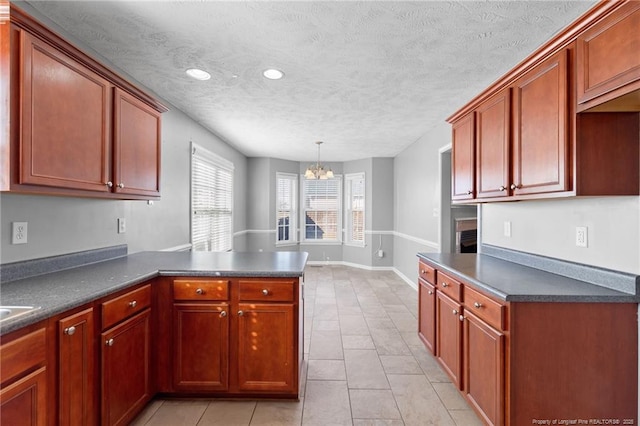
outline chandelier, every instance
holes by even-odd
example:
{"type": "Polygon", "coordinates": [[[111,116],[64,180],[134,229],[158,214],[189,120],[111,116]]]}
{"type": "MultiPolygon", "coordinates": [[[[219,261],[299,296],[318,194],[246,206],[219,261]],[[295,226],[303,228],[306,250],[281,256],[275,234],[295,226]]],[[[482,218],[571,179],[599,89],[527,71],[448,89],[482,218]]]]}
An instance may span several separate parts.
{"type": "Polygon", "coordinates": [[[318,146],[318,156],[316,164],[311,164],[306,170],[304,175],[306,179],[330,179],[334,177],[333,171],[329,168],[325,169],[325,168],[320,162],[320,145],[324,142],[320,141],[315,142],[318,146]]]}

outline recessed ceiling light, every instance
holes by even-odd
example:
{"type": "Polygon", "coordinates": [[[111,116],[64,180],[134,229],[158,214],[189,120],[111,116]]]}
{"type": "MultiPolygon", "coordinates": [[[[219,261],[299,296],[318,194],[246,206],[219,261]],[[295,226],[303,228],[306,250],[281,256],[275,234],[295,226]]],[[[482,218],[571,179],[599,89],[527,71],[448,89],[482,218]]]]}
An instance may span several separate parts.
{"type": "Polygon", "coordinates": [[[283,78],[284,74],[283,72],[277,69],[267,69],[263,71],[263,76],[268,79],[274,80],[278,80],[282,78],[283,78]]]}
{"type": "Polygon", "coordinates": [[[209,80],[212,76],[207,72],[206,71],[194,68],[186,69],[186,73],[191,77],[198,80],[209,80]]]}

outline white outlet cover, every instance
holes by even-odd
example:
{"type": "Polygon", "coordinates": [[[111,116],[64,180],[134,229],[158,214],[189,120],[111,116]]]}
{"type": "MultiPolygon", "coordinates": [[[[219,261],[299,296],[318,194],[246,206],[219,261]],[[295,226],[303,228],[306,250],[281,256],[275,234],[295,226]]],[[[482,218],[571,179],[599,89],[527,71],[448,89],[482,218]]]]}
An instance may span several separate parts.
{"type": "Polygon", "coordinates": [[[126,222],[125,218],[118,218],[118,233],[126,233],[126,222]]]}
{"type": "Polygon", "coordinates": [[[12,244],[26,244],[28,241],[28,222],[12,222],[12,244]]]}
{"type": "Polygon", "coordinates": [[[588,247],[588,228],[586,227],[578,226],[580,227],[576,227],[576,246],[579,247],[588,247]]]}
{"type": "Polygon", "coordinates": [[[505,221],[504,224],[504,236],[507,237],[511,237],[511,222],[509,221],[505,221]]]}

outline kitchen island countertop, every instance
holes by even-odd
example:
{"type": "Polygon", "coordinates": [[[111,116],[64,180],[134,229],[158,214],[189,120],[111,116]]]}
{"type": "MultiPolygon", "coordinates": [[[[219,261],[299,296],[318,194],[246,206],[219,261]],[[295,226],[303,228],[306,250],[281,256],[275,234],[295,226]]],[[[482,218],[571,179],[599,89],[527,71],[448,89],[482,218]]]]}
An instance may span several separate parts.
{"type": "Polygon", "coordinates": [[[0,323],[0,335],[10,332],[60,313],[77,307],[131,286],[159,276],[244,277],[299,277],[303,276],[308,254],[303,252],[141,252],[126,256],[65,270],[5,283],[0,286],[0,304],[6,306],[37,306],[41,308],[24,315],[0,323]]]}

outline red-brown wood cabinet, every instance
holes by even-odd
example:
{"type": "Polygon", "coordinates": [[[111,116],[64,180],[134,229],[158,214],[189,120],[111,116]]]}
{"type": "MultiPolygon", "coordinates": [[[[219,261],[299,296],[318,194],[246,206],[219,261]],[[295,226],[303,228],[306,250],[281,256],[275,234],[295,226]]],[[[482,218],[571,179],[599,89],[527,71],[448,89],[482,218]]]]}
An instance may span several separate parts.
{"type": "Polygon", "coordinates": [[[0,169],[0,190],[6,191],[121,199],[151,199],[160,197],[160,157],[161,151],[160,114],[168,109],[52,32],[11,4],[10,13],[9,49],[2,51],[2,65],[9,64],[10,95],[9,104],[10,127],[9,138],[1,143],[2,164],[8,166],[0,169]]]}
{"type": "Polygon", "coordinates": [[[640,165],[638,126],[640,119],[640,79],[639,31],[635,31],[640,21],[640,5],[635,1],[601,2],[463,107],[447,119],[452,125],[452,201],[456,203],[483,202],[576,196],[640,195],[639,173],[640,165]],[[620,176],[623,169],[627,177],[620,176]]]}

